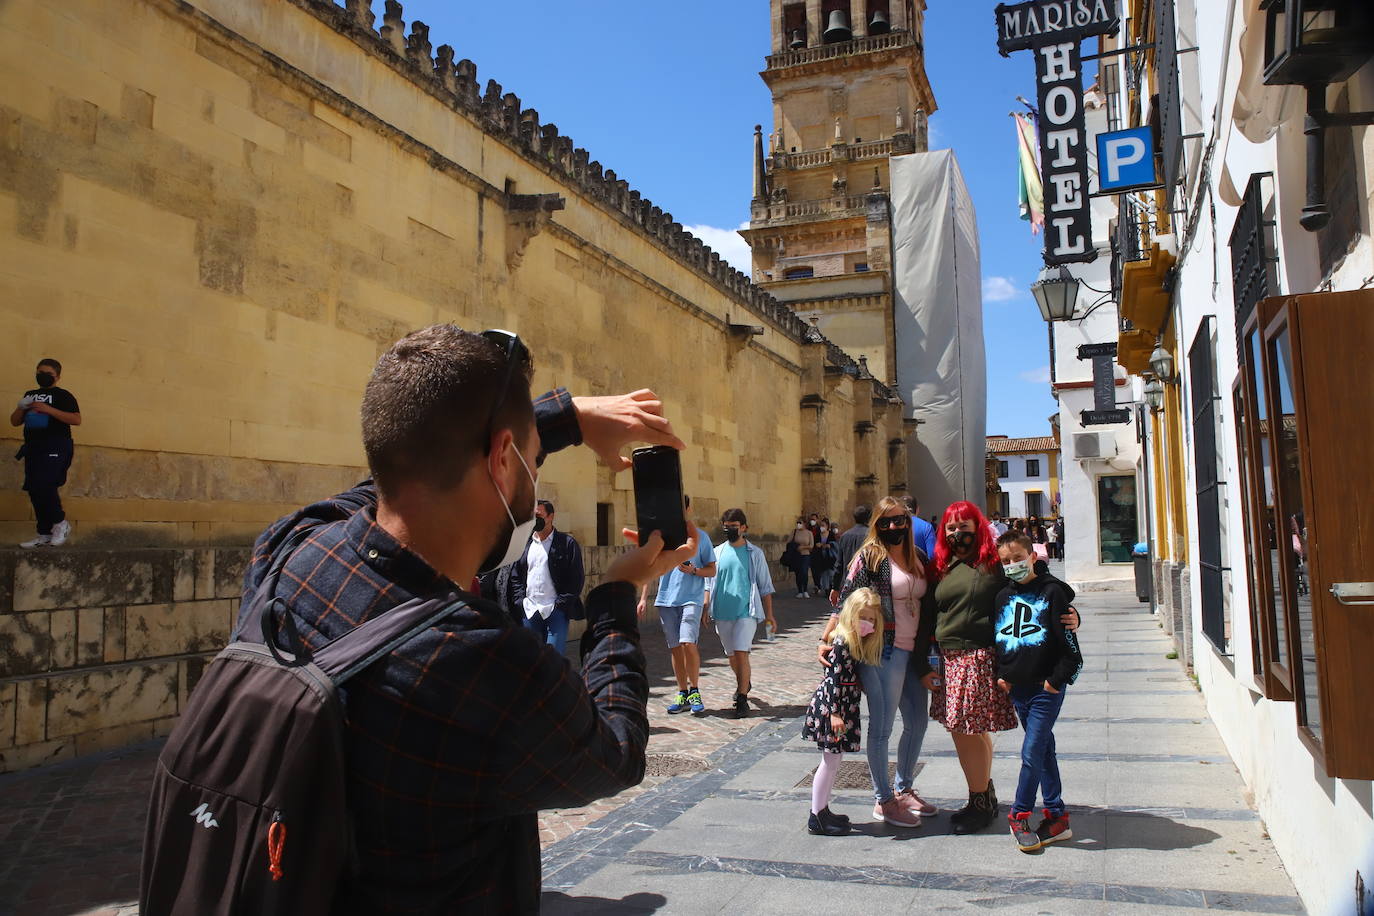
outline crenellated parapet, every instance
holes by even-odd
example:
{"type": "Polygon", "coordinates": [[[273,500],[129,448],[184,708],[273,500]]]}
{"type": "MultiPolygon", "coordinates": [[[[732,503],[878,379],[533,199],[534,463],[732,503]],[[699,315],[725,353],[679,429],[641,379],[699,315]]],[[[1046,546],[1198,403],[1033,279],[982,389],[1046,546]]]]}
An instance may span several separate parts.
{"type": "Polygon", "coordinates": [[[345,0],[345,7],[331,0],[288,0],[408,75],[419,86],[525,156],[583,192],[591,200],[622,218],[753,312],[768,319],[789,338],[800,341],[806,328],[792,310],[755,285],[749,276],[729,265],[713,250],[611,170],[605,168],[551,123],[542,124],[537,109],[522,107],[521,98],[491,79],[481,88],[476,65],[469,59],[457,59],[452,45],[431,46],[429,27],[421,21],[410,22],[408,34],[400,1],[386,0],[380,28],[368,0],[345,0]]]}

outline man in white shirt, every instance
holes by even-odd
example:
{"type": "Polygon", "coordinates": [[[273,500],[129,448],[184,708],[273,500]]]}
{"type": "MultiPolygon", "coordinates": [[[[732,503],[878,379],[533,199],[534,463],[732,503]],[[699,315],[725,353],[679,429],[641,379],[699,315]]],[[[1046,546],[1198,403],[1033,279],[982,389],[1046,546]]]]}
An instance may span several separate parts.
{"type": "Polygon", "coordinates": [[[524,626],[533,630],[560,654],[564,651],[569,621],[582,618],[581,596],[584,580],[584,571],[580,546],[570,535],[554,529],[555,508],[550,501],[540,499],[535,508],[535,531],[523,557],[516,563],[511,576],[513,604],[523,615],[524,626]]]}

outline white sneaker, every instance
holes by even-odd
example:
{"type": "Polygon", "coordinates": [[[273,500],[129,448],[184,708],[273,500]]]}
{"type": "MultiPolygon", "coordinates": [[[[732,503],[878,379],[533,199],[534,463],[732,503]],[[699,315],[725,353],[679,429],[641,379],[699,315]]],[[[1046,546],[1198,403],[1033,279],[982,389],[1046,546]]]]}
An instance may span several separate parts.
{"type": "Polygon", "coordinates": [[[20,548],[29,549],[47,546],[51,546],[51,536],[39,534],[32,539],[19,544],[20,548]]]}
{"type": "Polygon", "coordinates": [[[49,546],[60,546],[66,543],[70,537],[71,529],[70,523],[64,519],[64,520],[54,525],[50,538],[49,546]]]}
{"type": "Polygon", "coordinates": [[[805,593],[803,592],[800,592],[796,593],[795,598],[799,599],[807,597],[805,593]]]}

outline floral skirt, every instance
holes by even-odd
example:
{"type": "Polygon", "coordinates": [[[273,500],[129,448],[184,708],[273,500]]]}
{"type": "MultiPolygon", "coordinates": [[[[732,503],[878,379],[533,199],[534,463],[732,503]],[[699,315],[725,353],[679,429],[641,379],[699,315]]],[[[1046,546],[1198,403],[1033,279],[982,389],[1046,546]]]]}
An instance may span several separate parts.
{"type": "Polygon", "coordinates": [[[977,734],[1016,729],[1018,722],[1011,700],[994,682],[994,648],[971,650],[941,650],[943,665],[942,683],[931,692],[930,717],[943,724],[949,731],[965,734],[977,734]]]}

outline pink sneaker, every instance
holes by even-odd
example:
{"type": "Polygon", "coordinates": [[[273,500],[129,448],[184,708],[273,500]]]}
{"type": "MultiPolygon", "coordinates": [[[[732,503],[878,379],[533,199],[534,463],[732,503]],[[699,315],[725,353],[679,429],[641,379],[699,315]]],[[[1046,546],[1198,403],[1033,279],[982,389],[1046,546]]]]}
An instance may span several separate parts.
{"type": "Polygon", "coordinates": [[[882,821],[894,826],[909,828],[921,827],[921,816],[909,808],[899,799],[895,797],[885,802],[876,804],[873,810],[873,820],[882,821]]]}
{"type": "Polygon", "coordinates": [[[927,816],[933,815],[938,812],[938,808],[927,801],[917,794],[913,789],[909,788],[901,791],[896,795],[896,799],[914,813],[927,816]]]}

